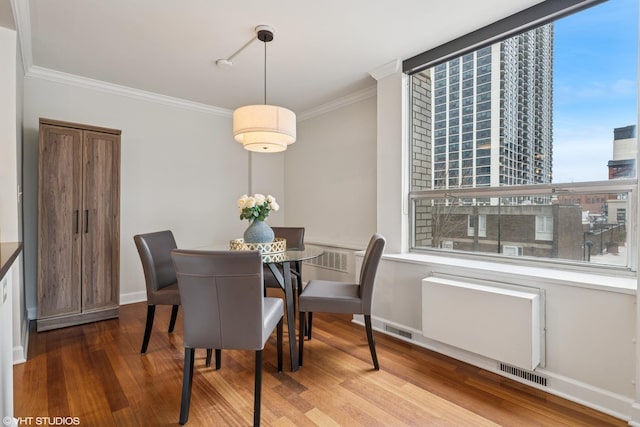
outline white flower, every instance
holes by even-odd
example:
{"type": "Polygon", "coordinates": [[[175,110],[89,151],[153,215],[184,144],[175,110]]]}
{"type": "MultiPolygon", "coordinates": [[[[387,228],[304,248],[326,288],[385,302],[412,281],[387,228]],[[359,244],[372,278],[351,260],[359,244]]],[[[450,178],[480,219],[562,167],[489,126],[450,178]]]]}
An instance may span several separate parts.
{"type": "Polygon", "coordinates": [[[237,204],[238,208],[242,209],[242,208],[246,207],[246,203],[248,198],[246,195],[243,195],[239,200],[238,198],[237,204]]]}
{"type": "Polygon", "coordinates": [[[279,210],[279,206],[276,200],[276,198],[271,195],[266,196],[262,194],[256,193],[252,197],[245,195],[241,196],[237,201],[237,207],[240,219],[246,219],[250,221],[258,220],[263,222],[268,216],[270,211],[275,211],[279,210]]]}

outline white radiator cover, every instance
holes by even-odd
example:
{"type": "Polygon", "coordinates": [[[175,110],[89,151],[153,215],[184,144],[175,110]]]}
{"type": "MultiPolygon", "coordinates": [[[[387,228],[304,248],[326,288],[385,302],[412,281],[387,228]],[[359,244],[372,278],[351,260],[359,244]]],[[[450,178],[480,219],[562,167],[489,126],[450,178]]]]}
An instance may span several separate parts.
{"type": "Polygon", "coordinates": [[[422,330],[425,337],[499,361],[511,364],[526,369],[533,370],[541,363],[540,294],[533,289],[529,292],[436,277],[429,277],[422,280],[422,330]]]}

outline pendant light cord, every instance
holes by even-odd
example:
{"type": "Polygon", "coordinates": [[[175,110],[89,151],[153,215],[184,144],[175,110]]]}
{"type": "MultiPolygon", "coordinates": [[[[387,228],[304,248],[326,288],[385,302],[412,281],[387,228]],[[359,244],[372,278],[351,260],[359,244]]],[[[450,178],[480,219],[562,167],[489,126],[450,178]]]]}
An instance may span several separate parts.
{"type": "Polygon", "coordinates": [[[266,106],[267,102],[267,42],[264,42],[264,103],[266,106]]]}

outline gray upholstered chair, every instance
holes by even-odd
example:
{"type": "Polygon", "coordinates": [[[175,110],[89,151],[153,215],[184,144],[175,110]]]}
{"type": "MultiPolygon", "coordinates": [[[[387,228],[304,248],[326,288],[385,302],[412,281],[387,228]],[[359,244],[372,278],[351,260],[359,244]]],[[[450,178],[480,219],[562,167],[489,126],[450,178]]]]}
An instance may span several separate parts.
{"type": "Polygon", "coordinates": [[[358,283],[353,283],[318,280],[311,280],[299,295],[299,309],[300,313],[299,330],[299,365],[302,366],[303,356],[304,334],[306,325],[309,339],[311,338],[312,312],[319,312],[359,314],[364,314],[367,337],[372,358],[375,369],[379,369],[371,323],[371,311],[376,272],[385,246],[385,238],[378,234],[374,234],[369,243],[364,258],[358,283]]]}
{"type": "Polygon", "coordinates": [[[173,332],[180,303],[180,297],[174,268],[171,258],[171,251],[177,247],[172,231],[166,230],[151,233],[135,235],[134,240],[141,259],[144,272],[147,297],[147,314],[145,331],[141,350],[142,354],[146,353],[152,329],[156,305],[172,305],[172,312],[168,332],[173,332]]]}
{"type": "MultiPolygon", "coordinates": [[[[286,239],[286,245],[287,249],[293,249],[304,250],[304,239],[305,227],[272,227],[275,237],[284,238],[286,239]]],[[[302,283],[301,278],[301,261],[297,261],[292,264],[291,272],[293,273],[291,276],[292,288],[296,296],[299,295],[301,288],[300,283],[302,283]]],[[[274,288],[281,289],[280,285],[271,272],[270,271],[264,274],[264,282],[265,288],[274,288]]],[[[294,310],[295,308],[296,298],[294,298],[294,310]]]]}
{"type": "Polygon", "coordinates": [[[220,349],[255,350],[254,426],[260,425],[260,409],[262,374],[262,353],[267,340],[275,329],[277,329],[277,361],[278,371],[282,371],[282,341],[284,306],[282,299],[263,297],[263,263],[259,251],[208,251],[174,250],[172,256],[176,271],[183,310],[185,354],[181,408],[179,421],[182,425],[187,422],[189,411],[193,376],[194,354],[196,348],[215,348],[217,353],[220,349]]]}

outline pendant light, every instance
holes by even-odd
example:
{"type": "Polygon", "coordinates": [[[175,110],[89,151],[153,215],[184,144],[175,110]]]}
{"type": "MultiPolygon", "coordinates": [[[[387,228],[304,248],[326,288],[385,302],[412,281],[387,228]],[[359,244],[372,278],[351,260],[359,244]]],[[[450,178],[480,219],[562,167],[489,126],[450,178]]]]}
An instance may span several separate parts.
{"type": "Polygon", "coordinates": [[[265,54],[264,59],[264,105],[248,105],[237,108],[233,113],[233,131],[234,139],[243,145],[246,150],[257,152],[280,152],[286,150],[287,146],[295,142],[296,138],[296,114],[290,110],[279,106],[267,105],[266,53],[267,43],[273,40],[273,29],[265,25],[256,26],[256,38],[264,43],[265,54]]]}

